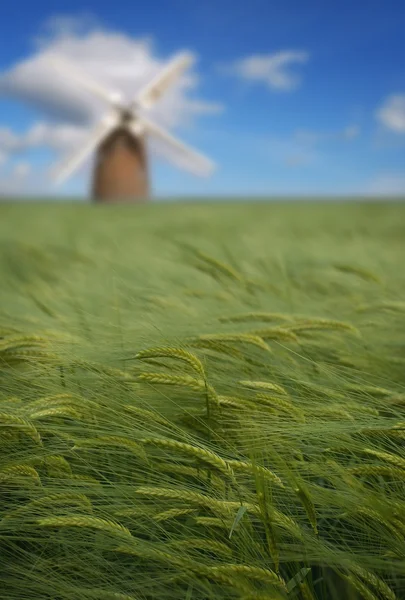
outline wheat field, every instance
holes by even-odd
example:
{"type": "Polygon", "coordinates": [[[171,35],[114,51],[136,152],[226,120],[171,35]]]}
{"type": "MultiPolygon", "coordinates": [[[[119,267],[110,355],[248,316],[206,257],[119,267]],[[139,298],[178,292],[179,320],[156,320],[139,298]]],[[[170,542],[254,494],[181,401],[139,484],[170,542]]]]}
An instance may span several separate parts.
{"type": "Polygon", "coordinates": [[[211,203],[163,203],[137,207],[3,203],[0,209],[0,595],[5,600],[226,600],[400,600],[405,598],[405,268],[405,203],[211,203]]]}

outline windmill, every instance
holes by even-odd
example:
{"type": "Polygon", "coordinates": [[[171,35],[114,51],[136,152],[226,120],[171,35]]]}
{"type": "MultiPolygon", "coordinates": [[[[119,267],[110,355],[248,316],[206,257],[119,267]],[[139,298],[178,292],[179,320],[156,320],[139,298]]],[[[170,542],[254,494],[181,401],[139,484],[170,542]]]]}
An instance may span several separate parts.
{"type": "Polygon", "coordinates": [[[98,202],[114,202],[118,201],[137,202],[144,201],[150,194],[149,186],[148,163],[145,140],[146,135],[153,136],[164,143],[179,155],[187,159],[187,169],[198,175],[209,175],[215,167],[211,161],[174,137],[168,132],[145,116],[144,112],[151,108],[192,63],[193,59],[189,53],[181,53],[173,58],[138,94],[131,102],[125,102],[121,94],[107,89],[64,58],[54,55],[49,57],[51,63],[61,74],[74,80],[85,89],[101,99],[109,105],[109,109],[105,116],[91,131],[83,147],[56,168],[54,174],[55,183],[60,184],[71,176],[88,158],[94,152],[96,153],[92,180],[92,198],[98,202]]]}

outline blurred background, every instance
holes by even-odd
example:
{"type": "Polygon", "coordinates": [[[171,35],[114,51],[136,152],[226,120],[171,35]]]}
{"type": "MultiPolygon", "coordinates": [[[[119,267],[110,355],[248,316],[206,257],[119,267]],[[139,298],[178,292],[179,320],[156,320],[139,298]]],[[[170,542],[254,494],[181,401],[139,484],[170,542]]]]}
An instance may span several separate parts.
{"type": "Polygon", "coordinates": [[[49,0],[23,1],[0,8],[0,196],[4,198],[87,198],[91,161],[63,186],[55,189],[49,174],[55,162],[81,144],[89,127],[99,118],[105,107],[70,81],[57,81],[45,58],[51,51],[63,54],[99,81],[122,91],[130,98],[178,51],[192,52],[197,62],[151,111],[154,119],[212,158],[219,165],[212,177],[203,180],[176,168],[176,156],[168,163],[166,150],[158,143],[150,143],[153,194],[157,197],[197,197],[224,198],[260,196],[405,196],[405,5],[403,0],[372,0],[328,2],[317,0],[210,0],[194,3],[183,0],[152,0],[142,3],[88,0],[85,11],[80,0],[53,3],[49,0]]]}

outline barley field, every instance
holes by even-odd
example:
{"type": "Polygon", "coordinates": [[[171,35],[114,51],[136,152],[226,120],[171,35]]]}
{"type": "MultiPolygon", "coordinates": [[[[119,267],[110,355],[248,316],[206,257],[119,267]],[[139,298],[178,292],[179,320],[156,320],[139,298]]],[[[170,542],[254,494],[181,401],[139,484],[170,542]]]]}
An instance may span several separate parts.
{"type": "Polygon", "coordinates": [[[0,209],[0,597],[5,600],[361,600],[404,600],[405,587],[405,202],[331,202],[219,203],[156,203],[141,207],[3,203],[0,209]]]}

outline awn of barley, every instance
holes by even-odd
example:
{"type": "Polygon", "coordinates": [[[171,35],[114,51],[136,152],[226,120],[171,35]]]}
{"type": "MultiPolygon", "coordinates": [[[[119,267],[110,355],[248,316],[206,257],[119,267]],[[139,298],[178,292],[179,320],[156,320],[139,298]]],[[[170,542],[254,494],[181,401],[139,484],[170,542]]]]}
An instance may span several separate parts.
{"type": "Polygon", "coordinates": [[[47,518],[38,519],[38,525],[45,527],[52,527],[56,528],[69,527],[80,527],[100,530],[117,534],[121,536],[130,537],[132,538],[130,531],[125,527],[113,521],[87,515],[71,515],[73,516],[45,517],[47,518]]]}

